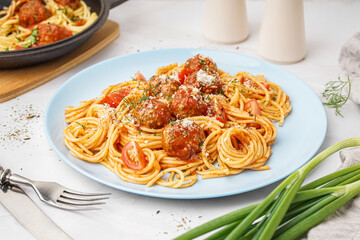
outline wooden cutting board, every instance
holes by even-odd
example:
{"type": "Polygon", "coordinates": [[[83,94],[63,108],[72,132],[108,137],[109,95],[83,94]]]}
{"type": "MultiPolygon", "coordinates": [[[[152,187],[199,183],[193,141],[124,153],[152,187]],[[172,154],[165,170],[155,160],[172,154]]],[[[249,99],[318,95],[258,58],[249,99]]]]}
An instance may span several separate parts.
{"type": "Polygon", "coordinates": [[[0,103],[9,100],[33,89],[53,79],[76,66],[92,56],[108,45],[118,37],[120,33],[119,26],[117,23],[110,20],[107,20],[105,24],[88,40],[81,46],[72,52],[54,60],[37,65],[23,68],[4,70],[0,70],[0,103]]]}

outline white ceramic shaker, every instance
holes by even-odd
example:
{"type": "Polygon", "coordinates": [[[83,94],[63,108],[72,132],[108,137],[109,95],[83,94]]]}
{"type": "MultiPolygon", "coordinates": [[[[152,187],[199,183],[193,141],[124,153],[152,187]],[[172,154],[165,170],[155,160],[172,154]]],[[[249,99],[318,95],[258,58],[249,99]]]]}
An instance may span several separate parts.
{"type": "Polygon", "coordinates": [[[215,42],[228,44],[237,43],[243,41],[248,37],[249,33],[247,15],[246,4],[246,0],[206,0],[205,11],[203,21],[203,27],[202,32],[204,37],[209,40],[215,42]]]}
{"type": "Polygon", "coordinates": [[[268,60],[280,63],[294,63],[303,60],[306,54],[306,52],[304,17],[303,0],[267,0],[265,11],[261,26],[257,51],[260,56],[268,60]]]}

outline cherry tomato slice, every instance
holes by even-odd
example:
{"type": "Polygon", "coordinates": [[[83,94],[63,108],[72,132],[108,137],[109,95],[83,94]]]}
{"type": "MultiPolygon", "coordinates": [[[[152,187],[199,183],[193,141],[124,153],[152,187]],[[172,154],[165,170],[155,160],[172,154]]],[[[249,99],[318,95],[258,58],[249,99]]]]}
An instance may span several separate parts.
{"type": "Polygon", "coordinates": [[[226,123],[227,120],[227,116],[224,108],[222,104],[221,104],[219,100],[214,98],[209,103],[209,105],[206,112],[206,115],[210,117],[214,117],[217,120],[223,123],[226,123]]]}
{"type": "Polygon", "coordinates": [[[185,77],[192,73],[193,71],[187,68],[183,68],[178,74],[179,80],[181,84],[183,84],[185,80],[185,77]]]}
{"type": "Polygon", "coordinates": [[[119,91],[113,92],[114,93],[110,93],[104,98],[103,102],[104,104],[108,104],[111,108],[112,107],[116,108],[122,100],[125,97],[130,93],[131,89],[129,86],[123,88],[119,91]]]}
{"type": "Polygon", "coordinates": [[[147,80],[146,79],[140,71],[139,71],[135,74],[134,79],[139,81],[146,82],[147,80]]]}
{"type": "Polygon", "coordinates": [[[145,168],[147,163],[146,162],[145,154],[144,153],[138,143],[134,141],[131,141],[124,146],[122,150],[122,159],[124,164],[129,168],[133,170],[141,170],[145,168]]]}
{"type": "Polygon", "coordinates": [[[265,82],[261,82],[261,83],[269,92],[271,89],[271,88],[269,84],[265,82]]]}
{"type": "MultiPolygon", "coordinates": [[[[256,99],[250,99],[244,106],[244,110],[248,112],[252,115],[257,115],[261,116],[261,111],[258,102],[257,103],[256,99]]],[[[257,129],[261,127],[262,126],[258,123],[251,123],[247,126],[258,128],[257,129]]]]}
{"type": "Polygon", "coordinates": [[[247,102],[246,102],[244,106],[244,110],[248,112],[253,115],[256,114],[261,116],[261,112],[258,102],[257,103],[256,99],[252,99],[247,102]]]}

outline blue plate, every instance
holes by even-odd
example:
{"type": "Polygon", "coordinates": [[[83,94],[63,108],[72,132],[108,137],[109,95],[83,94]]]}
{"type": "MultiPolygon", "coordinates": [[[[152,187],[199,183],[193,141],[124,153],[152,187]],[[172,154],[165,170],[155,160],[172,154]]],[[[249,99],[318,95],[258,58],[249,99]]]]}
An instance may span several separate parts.
{"type": "Polygon", "coordinates": [[[80,72],[67,81],[56,93],[48,105],[45,114],[45,131],[49,142],[60,158],[81,173],[90,178],[106,185],[120,190],[142,195],[164,198],[183,199],[201,199],[227,196],[241,193],[260,188],[275,182],[284,178],[305,164],[319,149],[325,137],[327,126],[327,121],[325,111],[321,102],[312,90],[300,79],[281,68],[258,59],[235,53],[216,50],[194,49],[164,49],[160,50],[142,52],[121,56],[98,63],[80,72]],[[181,63],[198,53],[211,57],[217,64],[219,68],[232,74],[242,70],[255,74],[262,74],[269,80],[281,86],[290,98],[293,109],[284,122],[282,127],[277,126],[278,134],[275,142],[272,147],[272,155],[267,163],[272,168],[267,171],[246,171],[237,175],[213,179],[199,180],[194,186],[183,189],[174,189],[158,186],[147,188],[143,185],[139,185],[125,182],[100,164],[93,164],[77,159],[70,155],[68,150],[64,144],[62,131],[66,126],[64,115],[65,106],[77,106],[83,100],[91,99],[100,95],[101,91],[110,85],[129,80],[137,71],[141,71],[147,79],[151,77],[157,68],[176,62],[181,63]]]}

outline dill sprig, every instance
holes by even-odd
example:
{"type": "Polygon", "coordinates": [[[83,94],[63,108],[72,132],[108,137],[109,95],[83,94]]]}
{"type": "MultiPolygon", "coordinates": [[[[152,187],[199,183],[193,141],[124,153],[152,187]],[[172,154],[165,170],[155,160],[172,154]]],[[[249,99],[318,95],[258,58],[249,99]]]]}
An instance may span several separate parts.
{"type": "Polygon", "coordinates": [[[324,105],[335,109],[335,114],[338,116],[344,117],[343,116],[340,111],[340,108],[346,103],[350,96],[351,88],[351,84],[349,76],[348,76],[346,81],[342,80],[339,75],[337,80],[333,81],[329,81],[325,86],[325,89],[322,95],[326,100],[327,101],[323,103],[324,105]],[[348,93],[347,95],[343,94],[343,90],[348,84],[348,93]]]}
{"type": "Polygon", "coordinates": [[[143,102],[144,101],[148,100],[150,98],[148,96],[144,95],[143,94],[137,103],[137,105],[143,102]]]}
{"type": "Polygon", "coordinates": [[[137,103],[134,96],[133,98],[132,96],[131,100],[129,96],[128,98],[126,97],[122,99],[124,100],[123,101],[130,106],[130,108],[136,109],[137,105],[137,103]]]}

